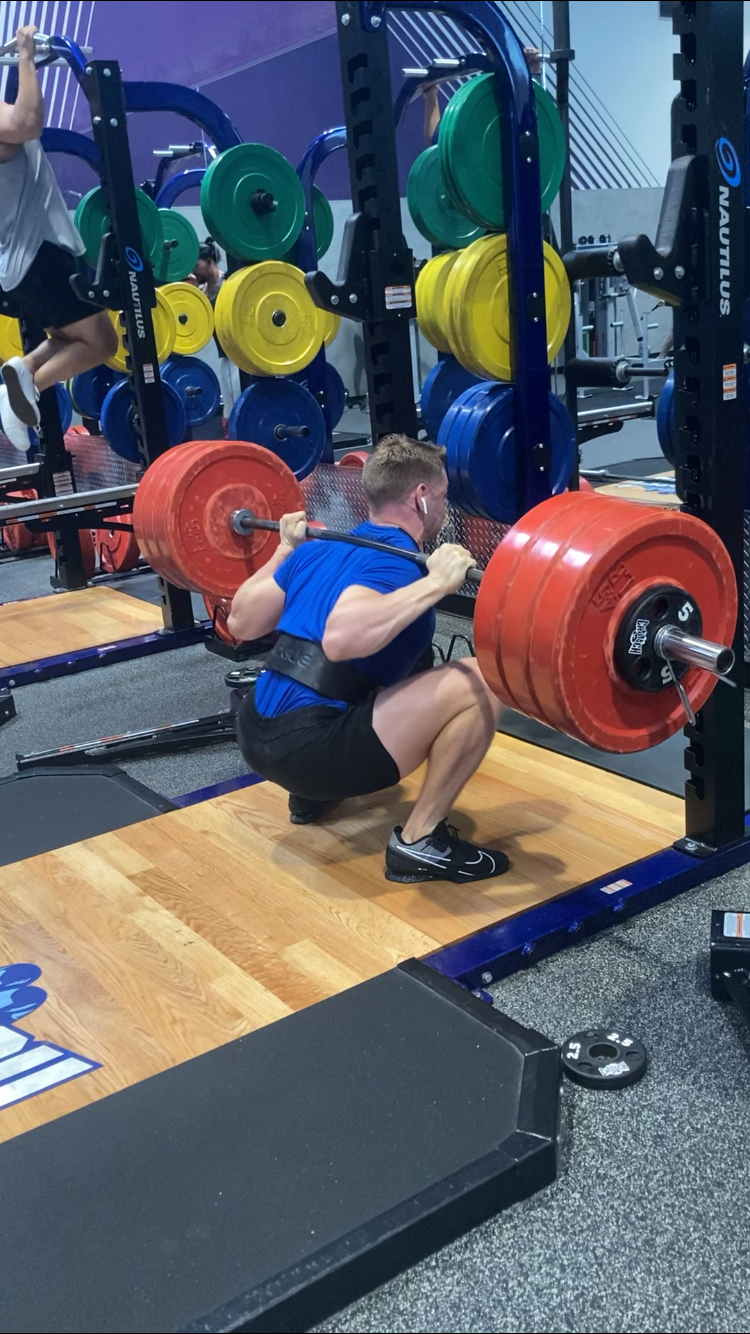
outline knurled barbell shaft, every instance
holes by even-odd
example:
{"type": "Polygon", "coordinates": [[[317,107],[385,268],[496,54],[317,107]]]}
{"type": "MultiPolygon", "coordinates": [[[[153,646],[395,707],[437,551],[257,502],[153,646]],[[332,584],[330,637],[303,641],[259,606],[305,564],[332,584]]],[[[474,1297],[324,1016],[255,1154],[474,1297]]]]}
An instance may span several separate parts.
{"type": "MultiPolygon", "coordinates": [[[[329,541],[339,541],[352,545],[390,554],[395,554],[423,567],[427,565],[428,557],[422,553],[410,551],[347,533],[307,525],[306,530],[306,538],[311,539],[329,541]]],[[[246,535],[256,530],[280,532],[280,525],[277,521],[257,518],[250,510],[237,510],[232,517],[232,527],[239,535],[246,535]]],[[[471,567],[466,573],[466,580],[475,583],[481,582],[482,572],[478,567],[471,567]]]]}

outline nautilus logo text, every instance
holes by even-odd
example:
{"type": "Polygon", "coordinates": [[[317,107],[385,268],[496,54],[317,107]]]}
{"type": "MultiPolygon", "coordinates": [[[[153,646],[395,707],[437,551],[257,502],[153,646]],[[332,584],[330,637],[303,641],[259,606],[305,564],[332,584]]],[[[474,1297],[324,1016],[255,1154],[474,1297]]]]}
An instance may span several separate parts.
{"type": "Polygon", "coordinates": [[[737,152],[731,142],[726,137],[720,137],[716,144],[716,155],[719,168],[726,184],[719,183],[719,235],[718,239],[719,273],[719,311],[721,316],[730,315],[731,306],[730,189],[739,185],[741,180],[741,168],[737,152]]]}
{"type": "Polygon", "coordinates": [[[720,170],[725,180],[730,187],[735,187],[739,185],[741,180],[741,167],[737,151],[729,140],[725,137],[721,137],[717,140],[715,151],[720,170]]]}

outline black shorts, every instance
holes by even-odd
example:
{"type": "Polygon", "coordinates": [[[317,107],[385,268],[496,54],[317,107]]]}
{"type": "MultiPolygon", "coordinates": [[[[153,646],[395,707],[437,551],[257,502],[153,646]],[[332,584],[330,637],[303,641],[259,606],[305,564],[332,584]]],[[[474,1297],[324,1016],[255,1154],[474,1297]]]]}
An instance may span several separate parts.
{"type": "Polygon", "coordinates": [[[375,792],[400,782],[399,768],[372,728],[372,718],[375,695],[343,711],[324,705],[307,706],[272,718],[265,718],[256,711],[252,687],[241,703],[237,715],[237,740],[244,759],[253,771],[299,797],[324,801],[334,801],[375,792]]]}
{"type": "Polygon", "coordinates": [[[48,241],[44,241],[26,274],[18,285],[8,294],[12,300],[17,301],[24,315],[44,329],[53,328],[61,329],[90,317],[103,307],[79,300],[70,284],[70,277],[80,271],[80,262],[74,255],[48,241]]]}

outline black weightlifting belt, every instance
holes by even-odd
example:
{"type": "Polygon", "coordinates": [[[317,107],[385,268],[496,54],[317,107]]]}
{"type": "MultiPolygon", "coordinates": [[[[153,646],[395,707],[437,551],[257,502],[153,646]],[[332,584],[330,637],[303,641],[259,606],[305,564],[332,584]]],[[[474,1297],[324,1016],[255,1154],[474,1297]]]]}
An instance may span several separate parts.
{"type": "Polygon", "coordinates": [[[266,659],[265,665],[266,669],[291,679],[312,689],[325,698],[355,704],[362,702],[376,691],[377,685],[375,681],[346,662],[333,662],[327,658],[320,644],[282,632],[266,659]]]}

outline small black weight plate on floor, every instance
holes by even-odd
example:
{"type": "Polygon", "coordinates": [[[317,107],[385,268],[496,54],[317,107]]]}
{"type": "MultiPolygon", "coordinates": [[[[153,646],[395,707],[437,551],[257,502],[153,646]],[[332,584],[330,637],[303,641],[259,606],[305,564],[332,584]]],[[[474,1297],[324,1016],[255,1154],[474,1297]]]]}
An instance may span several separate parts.
{"type": "Polygon", "coordinates": [[[588,1088],[623,1088],[636,1083],[644,1076],[647,1066],[646,1046],[623,1030],[602,1028],[587,1030],[574,1034],[562,1044],[562,1061],[564,1072],[571,1080],[588,1088]]]}

